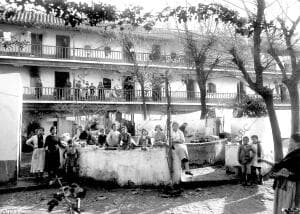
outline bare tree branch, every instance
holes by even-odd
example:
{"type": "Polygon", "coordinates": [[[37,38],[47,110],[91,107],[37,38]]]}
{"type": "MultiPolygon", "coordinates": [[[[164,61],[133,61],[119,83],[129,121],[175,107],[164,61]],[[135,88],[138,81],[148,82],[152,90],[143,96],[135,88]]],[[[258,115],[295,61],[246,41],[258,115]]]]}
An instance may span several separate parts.
{"type": "Polygon", "coordinates": [[[237,51],[235,47],[233,47],[229,50],[230,53],[233,57],[233,61],[237,66],[244,76],[244,77],[247,82],[249,86],[252,90],[257,91],[256,89],[256,85],[251,78],[245,67],[244,60],[240,58],[239,53],[238,55],[237,51]]]}
{"type": "Polygon", "coordinates": [[[293,21],[293,24],[290,30],[289,31],[285,23],[282,19],[278,18],[278,20],[281,26],[285,40],[287,48],[290,58],[292,69],[292,71],[293,75],[297,76],[298,69],[297,68],[297,61],[295,52],[293,46],[291,42],[292,37],[296,28],[300,21],[300,15],[294,23],[293,21]]]}

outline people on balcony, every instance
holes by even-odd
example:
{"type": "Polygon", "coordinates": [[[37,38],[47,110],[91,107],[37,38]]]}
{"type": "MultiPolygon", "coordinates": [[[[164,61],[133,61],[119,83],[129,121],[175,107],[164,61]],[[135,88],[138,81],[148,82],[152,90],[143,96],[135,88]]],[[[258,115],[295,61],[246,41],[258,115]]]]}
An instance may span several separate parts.
{"type": "Polygon", "coordinates": [[[90,82],[86,81],[85,86],[82,90],[82,95],[84,100],[87,100],[89,95],[89,83],[90,82]]]}
{"type": "Polygon", "coordinates": [[[71,90],[72,84],[69,78],[66,80],[65,86],[66,90],[65,94],[66,92],[66,99],[69,100],[70,100],[71,96],[71,90]]]}
{"type": "Polygon", "coordinates": [[[100,81],[97,87],[98,91],[98,99],[100,100],[104,100],[105,99],[104,88],[102,81],[101,83],[100,81]]]}
{"type": "Polygon", "coordinates": [[[92,98],[92,100],[95,95],[96,88],[93,84],[92,82],[90,86],[89,85],[90,95],[92,98]]]}
{"type": "Polygon", "coordinates": [[[75,99],[78,100],[80,99],[81,95],[80,96],[81,85],[81,81],[77,81],[75,85],[75,99]]]}
{"type": "Polygon", "coordinates": [[[109,147],[118,147],[120,144],[120,133],[121,132],[117,131],[117,127],[115,123],[113,123],[111,127],[111,131],[109,133],[107,137],[107,143],[109,147]]]}

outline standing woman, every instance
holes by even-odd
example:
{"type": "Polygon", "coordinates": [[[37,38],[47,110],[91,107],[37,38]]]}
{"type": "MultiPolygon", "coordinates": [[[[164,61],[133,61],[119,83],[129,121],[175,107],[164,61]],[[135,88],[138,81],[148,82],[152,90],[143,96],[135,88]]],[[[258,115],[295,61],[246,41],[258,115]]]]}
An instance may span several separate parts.
{"type": "Polygon", "coordinates": [[[45,145],[44,145],[46,152],[46,170],[48,173],[50,179],[54,178],[58,174],[58,170],[60,166],[60,159],[59,146],[63,146],[62,145],[58,136],[57,135],[57,130],[55,126],[52,126],[50,129],[50,135],[47,136],[45,141],[45,145]]]}
{"type": "Polygon", "coordinates": [[[289,145],[288,153],[285,158],[278,163],[273,167],[273,174],[275,178],[273,187],[274,189],[274,214],[279,214],[283,213],[281,209],[296,208],[300,208],[300,169],[299,165],[300,151],[300,133],[295,133],[297,134],[292,134],[291,139],[289,145]]]}
{"type": "Polygon", "coordinates": [[[44,133],[44,128],[40,127],[37,131],[37,134],[32,136],[31,138],[26,141],[26,144],[32,146],[34,150],[33,151],[32,157],[31,166],[30,172],[35,174],[37,180],[41,180],[43,178],[43,174],[45,165],[45,153],[44,144],[45,140],[44,133]]]}
{"type": "Polygon", "coordinates": [[[179,131],[179,125],[177,122],[173,122],[172,126],[171,135],[171,139],[176,153],[185,169],[185,174],[193,176],[193,175],[190,170],[189,165],[189,157],[187,147],[185,144],[185,139],[184,135],[180,129],[179,131]]]}

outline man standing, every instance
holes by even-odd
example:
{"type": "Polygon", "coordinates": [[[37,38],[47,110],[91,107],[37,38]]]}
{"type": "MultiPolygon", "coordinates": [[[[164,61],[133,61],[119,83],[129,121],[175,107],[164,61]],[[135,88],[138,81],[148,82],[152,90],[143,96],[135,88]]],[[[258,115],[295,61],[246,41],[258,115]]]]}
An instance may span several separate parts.
{"type": "Polygon", "coordinates": [[[110,147],[118,147],[120,144],[120,132],[118,131],[117,130],[116,124],[112,124],[111,129],[111,130],[108,135],[107,138],[107,142],[110,147]]]}
{"type": "Polygon", "coordinates": [[[184,135],[180,129],[179,131],[179,125],[177,122],[173,122],[172,126],[171,137],[172,143],[174,147],[175,151],[177,155],[181,161],[185,168],[185,174],[189,175],[193,175],[190,170],[189,165],[189,157],[187,147],[184,143],[185,143],[185,139],[184,135]]]}
{"type": "Polygon", "coordinates": [[[78,100],[79,100],[80,96],[81,82],[82,81],[77,81],[77,83],[75,85],[75,99],[78,100]]]}
{"type": "Polygon", "coordinates": [[[66,95],[66,99],[69,100],[71,95],[71,90],[72,84],[69,79],[69,78],[66,80],[65,87],[66,93],[65,91],[66,95]]]}

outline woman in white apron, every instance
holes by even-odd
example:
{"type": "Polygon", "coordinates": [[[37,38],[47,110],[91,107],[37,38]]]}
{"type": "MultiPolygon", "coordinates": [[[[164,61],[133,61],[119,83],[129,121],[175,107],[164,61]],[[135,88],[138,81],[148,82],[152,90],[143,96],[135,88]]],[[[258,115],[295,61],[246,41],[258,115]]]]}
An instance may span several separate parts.
{"type": "Polygon", "coordinates": [[[31,138],[26,141],[26,144],[32,146],[34,150],[33,151],[32,156],[31,167],[30,172],[34,174],[38,180],[43,178],[43,174],[45,166],[45,152],[44,145],[45,143],[44,128],[39,128],[36,135],[32,136],[31,138]]]}

